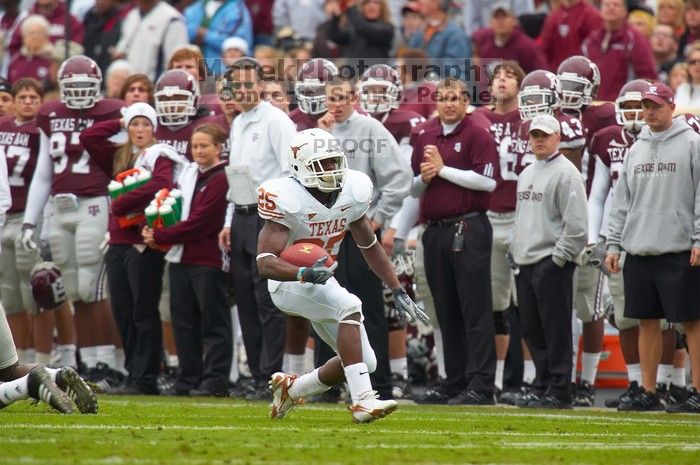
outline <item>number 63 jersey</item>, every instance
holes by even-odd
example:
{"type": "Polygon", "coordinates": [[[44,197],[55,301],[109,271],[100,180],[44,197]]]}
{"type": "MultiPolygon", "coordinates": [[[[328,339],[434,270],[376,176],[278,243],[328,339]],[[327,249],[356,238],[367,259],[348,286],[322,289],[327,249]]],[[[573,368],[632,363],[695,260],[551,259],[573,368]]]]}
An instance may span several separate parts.
{"type": "Polygon", "coordinates": [[[80,110],[67,108],[61,101],[51,101],[42,105],[37,116],[37,126],[48,140],[42,141],[48,144],[48,153],[51,159],[53,168],[51,194],[69,193],[85,197],[107,196],[107,186],[109,182],[111,173],[106,173],[97,166],[81,144],[79,138],[82,131],[97,122],[121,118],[121,108],[125,105],[121,101],[113,99],[104,99],[96,102],[92,108],[80,110]]]}
{"type": "Polygon", "coordinates": [[[372,200],[373,186],[369,177],[360,171],[348,170],[343,186],[332,206],[327,207],[316,200],[304,186],[292,177],[271,180],[262,184],[258,190],[259,196],[258,211],[261,218],[285,225],[290,231],[287,247],[296,243],[313,243],[323,248],[335,259],[338,253],[340,244],[351,223],[363,217],[367,212],[372,200]]]}

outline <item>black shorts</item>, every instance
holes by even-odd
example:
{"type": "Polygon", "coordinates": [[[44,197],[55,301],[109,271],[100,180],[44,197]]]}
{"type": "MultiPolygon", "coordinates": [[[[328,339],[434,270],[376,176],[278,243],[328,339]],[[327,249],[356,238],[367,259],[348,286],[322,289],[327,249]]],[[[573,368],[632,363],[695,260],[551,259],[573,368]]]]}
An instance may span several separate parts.
{"type": "Polygon", "coordinates": [[[700,320],[700,267],[691,267],[689,263],[690,259],[690,252],[683,252],[653,256],[643,256],[627,254],[624,265],[624,283],[625,305],[624,316],[628,318],[645,319],[659,319],[663,318],[672,323],[700,320]]]}

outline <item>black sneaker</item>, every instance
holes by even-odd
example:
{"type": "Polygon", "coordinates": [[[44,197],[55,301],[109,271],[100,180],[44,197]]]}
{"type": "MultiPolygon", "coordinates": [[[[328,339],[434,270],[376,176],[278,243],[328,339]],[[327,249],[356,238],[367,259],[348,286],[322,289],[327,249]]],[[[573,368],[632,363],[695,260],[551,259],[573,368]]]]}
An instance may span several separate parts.
{"type": "Polygon", "coordinates": [[[531,390],[531,384],[524,383],[521,387],[515,390],[510,390],[501,392],[497,397],[498,403],[509,405],[514,405],[517,398],[524,390],[528,391],[531,390]]]}
{"type": "Polygon", "coordinates": [[[577,387],[574,395],[573,406],[580,407],[592,407],[594,404],[596,389],[589,382],[582,380],[577,387]]]}
{"type": "Polygon", "coordinates": [[[133,384],[129,382],[126,382],[118,386],[109,388],[106,393],[112,395],[159,395],[160,391],[157,389],[150,389],[133,384]]]}
{"type": "Polygon", "coordinates": [[[516,394],[513,405],[520,407],[529,407],[531,403],[532,403],[538,400],[542,397],[542,393],[530,386],[523,386],[520,392],[516,394]]]}
{"type": "Polygon", "coordinates": [[[668,405],[676,405],[685,403],[690,397],[690,392],[688,388],[684,386],[674,385],[676,384],[671,383],[668,390],[668,405]]]}
{"type": "Polygon", "coordinates": [[[69,414],[73,412],[74,408],[71,398],[54,383],[48,373],[43,366],[37,366],[31,370],[28,376],[27,385],[28,391],[28,395],[37,401],[41,400],[60,412],[69,414]]]}
{"type": "Polygon", "coordinates": [[[700,395],[695,387],[690,387],[692,388],[687,389],[688,397],[686,401],[682,403],[678,404],[671,404],[666,407],[666,412],[671,413],[700,413],[700,395]]]}
{"type": "Polygon", "coordinates": [[[255,383],[255,379],[250,377],[239,377],[238,381],[232,385],[228,392],[229,397],[241,399],[244,399],[246,395],[249,391],[250,386],[255,383]]]}
{"type": "Polygon", "coordinates": [[[559,398],[553,395],[545,395],[535,400],[534,400],[528,404],[528,408],[555,409],[572,409],[573,407],[571,401],[566,401],[559,398]]]}
{"type": "Polygon", "coordinates": [[[89,374],[84,378],[88,381],[95,391],[100,392],[106,392],[120,385],[125,382],[126,376],[120,372],[113,369],[103,362],[98,362],[95,368],[89,371],[89,374]]]}
{"type": "Polygon", "coordinates": [[[222,378],[211,378],[202,382],[198,388],[190,390],[189,395],[193,397],[224,397],[228,396],[230,384],[228,381],[222,378]]]}
{"type": "Polygon", "coordinates": [[[98,411],[98,402],[94,392],[73,368],[69,367],[63,367],[56,372],[56,382],[57,386],[72,398],[81,413],[86,414],[96,414],[98,411]]]}
{"type": "Polygon", "coordinates": [[[470,389],[466,389],[456,396],[448,400],[447,405],[495,405],[494,393],[483,393],[470,389]]]}
{"type": "Polygon", "coordinates": [[[272,394],[265,380],[256,379],[253,383],[250,384],[244,398],[246,400],[252,401],[265,400],[272,401],[272,394]]]}
{"type": "Polygon", "coordinates": [[[439,404],[443,405],[447,405],[452,396],[450,396],[438,388],[439,389],[433,389],[426,391],[423,395],[416,399],[417,404],[439,404]]]}
{"type": "Polygon", "coordinates": [[[618,398],[614,399],[607,399],[605,402],[605,406],[609,408],[618,408],[621,403],[629,402],[635,396],[641,391],[639,384],[635,381],[631,381],[626,391],[621,394],[618,398]]]}
{"type": "Polygon", "coordinates": [[[392,376],[392,397],[395,399],[406,399],[410,398],[411,394],[411,387],[409,381],[399,374],[395,373],[392,376]]]}
{"type": "Polygon", "coordinates": [[[640,412],[653,411],[662,411],[664,408],[659,395],[655,393],[647,391],[642,386],[639,393],[633,397],[630,401],[621,403],[618,407],[618,411],[636,411],[640,412]]]}

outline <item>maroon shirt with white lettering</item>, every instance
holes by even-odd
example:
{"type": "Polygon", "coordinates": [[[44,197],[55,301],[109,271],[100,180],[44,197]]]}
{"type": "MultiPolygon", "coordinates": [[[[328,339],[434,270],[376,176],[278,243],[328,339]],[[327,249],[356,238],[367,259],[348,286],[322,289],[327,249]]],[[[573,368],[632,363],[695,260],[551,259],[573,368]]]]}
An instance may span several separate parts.
{"type": "Polygon", "coordinates": [[[421,114],[408,110],[404,110],[400,109],[393,109],[386,113],[378,115],[371,115],[383,124],[386,129],[395,137],[397,143],[409,142],[413,128],[426,120],[421,114]]]}
{"type": "Polygon", "coordinates": [[[597,132],[593,137],[590,144],[590,154],[593,159],[600,159],[603,164],[609,168],[611,179],[611,188],[614,189],[623,165],[624,160],[631,146],[635,143],[637,139],[636,135],[627,131],[619,125],[611,125],[597,132]]]}
{"type": "Polygon", "coordinates": [[[599,131],[609,126],[616,125],[615,107],[613,103],[609,102],[605,102],[600,105],[593,105],[585,107],[582,111],[574,116],[580,119],[584,129],[584,134],[586,138],[586,144],[582,154],[581,169],[586,187],[587,195],[590,195],[591,188],[594,175],[595,165],[595,157],[590,155],[590,146],[593,136],[599,131]]]}
{"type": "MultiPolygon", "coordinates": [[[[446,165],[462,170],[470,170],[482,175],[496,179],[498,166],[498,152],[492,136],[487,130],[472,121],[472,117],[465,117],[450,134],[445,135],[440,121],[434,122],[428,121],[416,127],[412,136],[411,144],[413,148],[412,167],[415,175],[420,175],[420,164],[423,160],[424,149],[425,145],[436,145],[446,165]]],[[[487,210],[489,201],[490,193],[465,188],[436,176],[431,180],[420,200],[421,218],[428,221],[454,218],[467,213],[487,210]]]]}
{"type": "Polygon", "coordinates": [[[164,143],[172,146],[179,154],[184,156],[190,161],[192,161],[191,147],[190,140],[195,129],[201,124],[215,122],[214,117],[210,116],[204,116],[204,117],[193,119],[186,125],[173,130],[169,127],[159,124],[156,131],[155,135],[159,143],[164,143]]]}
{"type": "Polygon", "coordinates": [[[78,196],[91,197],[107,195],[107,186],[110,179],[104,171],[99,168],[84,149],[79,138],[82,131],[97,122],[121,118],[121,109],[124,105],[123,101],[112,99],[104,99],[96,102],[92,108],[81,110],[68,108],[60,101],[56,100],[47,102],[42,105],[37,116],[37,126],[49,139],[49,154],[52,159],[53,165],[52,187],[51,194],[71,193],[78,196]]]}
{"type": "Polygon", "coordinates": [[[39,150],[39,131],[36,125],[36,119],[19,125],[11,115],[0,119],[0,149],[6,160],[8,177],[12,201],[12,205],[7,213],[19,213],[25,210],[28,191],[36,166],[36,162],[39,150]]]}

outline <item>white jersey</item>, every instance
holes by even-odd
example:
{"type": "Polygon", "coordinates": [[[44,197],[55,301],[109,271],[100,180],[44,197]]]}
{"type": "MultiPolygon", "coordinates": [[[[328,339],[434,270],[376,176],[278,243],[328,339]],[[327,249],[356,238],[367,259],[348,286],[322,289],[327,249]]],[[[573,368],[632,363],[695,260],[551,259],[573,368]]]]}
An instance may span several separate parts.
{"type": "Polygon", "coordinates": [[[348,170],[344,184],[335,202],[331,207],[327,207],[316,200],[304,186],[292,177],[271,180],[263,183],[258,190],[259,197],[258,210],[261,218],[285,225],[290,232],[287,246],[297,243],[313,243],[323,248],[335,259],[338,253],[340,244],[352,222],[362,218],[367,213],[372,200],[373,186],[369,177],[360,171],[348,170]]]}

